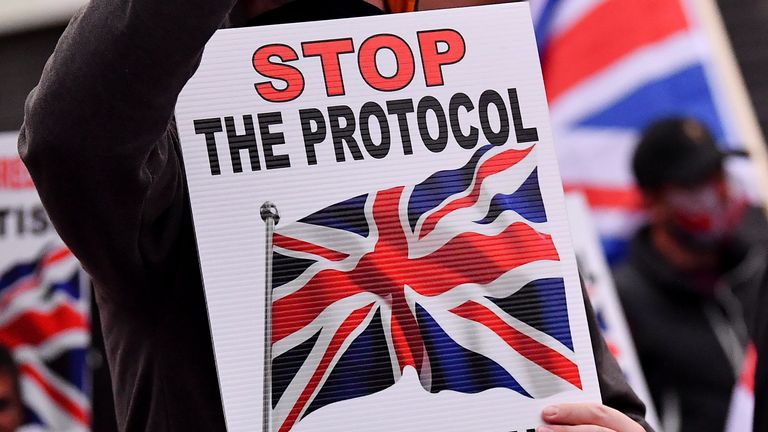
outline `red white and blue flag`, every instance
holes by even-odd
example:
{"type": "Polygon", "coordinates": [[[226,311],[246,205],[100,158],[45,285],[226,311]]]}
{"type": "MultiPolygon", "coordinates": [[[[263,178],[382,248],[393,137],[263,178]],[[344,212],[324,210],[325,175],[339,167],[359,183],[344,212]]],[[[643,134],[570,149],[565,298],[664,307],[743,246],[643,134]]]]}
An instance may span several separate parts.
{"type": "Polygon", "coordinates": [[[744,144],[735,126],[732,111],[727,106],[714,64],[714,57],[696,9],[688,0],[531,0],[535,24],[562,177],[566,189],[584,191],[592,207],[609,257],[616,258],[622,254],[626,240],[640,220],[640,198],[635,189],[630,166],[632,152],[642,130],[656,119],[667,116],[692,116],[706,123],[722,146],[732,149],[744,144]]]}
{"type": "Polygon", "coordinates": [[[536,145],[519,150],[488,145],[478,149],[462,167],[434,173],[420,183],[374,191],[332,205],[278,229],[274,237],[273,368],[273,419],[276,431],[288,431],[305,416],[326,405],[375,393],[395,384],[408,366],[416,370],[424,390],[435,393],[446,390],[473,394],[494,388],[507,388],[526,398],[539,398],[582,387],[581,376],[575,359],[563,278],[556,263],[560,258],[552,240],[538,178],[536,145]]]}
{"type": "Polygon", "coordinates": [[[90,428],[90,403],[87,395],[88,381],[85,358],[90,339],[89,334],[88,303],[84,292],[79,264],[67,248],[59,246],[46,248],[34,259],[16,263],[4,269],[0,275],[0,343],[12,352],[18,364],[21,375],[21,388],[26,414],[24,430],[84,431],[90,428]]]}
{"type": "Polygon", "coordinates": [[[22,397],[25,413],[24,423],[19,432],[70,431],[86,431],[90,429],[91,408],[89,375],[86,360],[87,351],[90,344],[90,332],[88,283],[82,275],[80,265],[58,236],[46,215],[28,172],[19,157],[16,149],[17,133],[0,133],[0,200],[6,209],[4,217],[0,218],[0,344],[9,349],[19,366],[22,397]]]}

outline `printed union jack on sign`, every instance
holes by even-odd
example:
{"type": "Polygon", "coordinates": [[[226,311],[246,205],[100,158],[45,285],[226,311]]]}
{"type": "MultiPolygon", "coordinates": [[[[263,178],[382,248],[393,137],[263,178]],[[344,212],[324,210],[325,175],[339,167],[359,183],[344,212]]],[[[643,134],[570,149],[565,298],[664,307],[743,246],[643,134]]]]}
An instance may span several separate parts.
{"type": "Polygon", "coordinates": [[[509,389],[524,398],[542,398],[583,387],[575,357],[560,259],[549,229],[547,211],[539,185],[536,145],[519,149],[487,145],[477,150],[462,167],[433,173],[421,183],[374,191],[332,205],[278,229],[274,237],[273,367],[272,388],[274,430],[287,431],[303,418],[326,405],[369,395],[394,385],[407,367],[415,368],[424,390],[434,393],[449,390],[464,393],[476,393],[495,388],[509,389]]]}

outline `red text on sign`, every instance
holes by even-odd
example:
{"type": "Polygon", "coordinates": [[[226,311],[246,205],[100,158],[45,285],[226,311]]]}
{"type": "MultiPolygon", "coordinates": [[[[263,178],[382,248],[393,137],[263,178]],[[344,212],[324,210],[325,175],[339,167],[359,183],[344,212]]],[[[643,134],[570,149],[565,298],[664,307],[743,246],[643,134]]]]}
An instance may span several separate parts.
{"type": "MultiPolygon", "coordinates": [[[[413,82],[416,72],[416,62],[413,50],[405,40],[398,36],[390,34],[378,34],[365,39],[356,50],[353,38],[345,38],[305,42],[301,44],[303,58],[319,58],[327,96],[331,97],[346,95],[342,56],[357,53],[357,65],[359,74],[370,87],[378,91],[389,92],[402,90],[413,82]],[[383,71],[377,59],[382,52],[388,52],[395,57],[396,70],[393,74],[383,71]]],[[[254,51],[252,62],[255,71],[272,81],[255,83],[255,89],[262,98],[270,102],[286,102],[294,100],[303,93],[306,84],[304,72],[309,67],[285,64],[299,60],[297,52],[291,46],[280,44],[269,44],[254,51]],[[281,81],[278,86],[271,80],[281,81]]],[[[445,85],[444,67],[461,61],[466,53],[466,44],[461,34],[452,28],[417,32],[418,46],[425,84],[429,87],[445,85]]]]}

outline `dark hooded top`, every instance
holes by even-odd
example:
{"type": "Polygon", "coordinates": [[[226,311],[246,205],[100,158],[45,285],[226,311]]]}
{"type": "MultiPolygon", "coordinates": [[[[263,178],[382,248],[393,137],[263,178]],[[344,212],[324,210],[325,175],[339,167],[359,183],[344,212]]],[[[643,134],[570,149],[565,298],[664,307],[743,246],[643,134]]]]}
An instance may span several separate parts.
{"type": "Polygon", "coordinates": [[[756,336],[759,321],[765,321],[757,299],[761,291],[761,283],[768,265],[765,237],[768,232],[763,211],[750,207],[734,236],[719,249],[721,266],[703,272],[685,273],[673,266],[653,245],[649,226],[639,230],[632,242],[627,259],[617,267],[615,274],[616,283],[645,376],[659,415],[681,432],[718,432],[724,429],[734,385],[743,365],[744,350],[750,338],[756,336]]]}

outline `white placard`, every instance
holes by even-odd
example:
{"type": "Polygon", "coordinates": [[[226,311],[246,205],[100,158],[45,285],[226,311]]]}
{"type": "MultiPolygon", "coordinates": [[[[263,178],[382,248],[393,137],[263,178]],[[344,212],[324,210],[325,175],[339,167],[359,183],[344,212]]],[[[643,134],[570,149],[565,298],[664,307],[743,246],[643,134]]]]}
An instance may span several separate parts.
{"type": "Polygon", "coordinates": [[[551,403],[601,400],[549,123],[546,98],[527,4],[505,5],[289,25],[218,31],[207,45],[200,68],[181,93],[176,112],[190,194],[226,420],[229,431],[252,431],[263,426],[266,226],[259,215],[263,202],[272,201],[281,214],[275,241],[272,365],[272,431],[424,431],[524,431],[540,425],[540,409],[551,403]]]}

